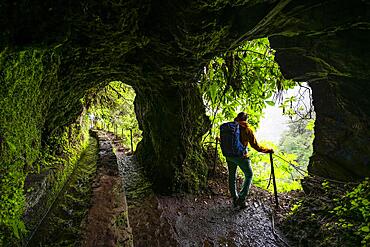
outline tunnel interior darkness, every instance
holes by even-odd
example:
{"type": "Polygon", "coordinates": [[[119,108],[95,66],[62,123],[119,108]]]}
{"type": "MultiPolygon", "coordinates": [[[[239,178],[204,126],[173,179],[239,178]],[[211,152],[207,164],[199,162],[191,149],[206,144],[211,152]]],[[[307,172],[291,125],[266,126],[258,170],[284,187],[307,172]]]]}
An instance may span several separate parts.
{"type": "Polygon", "coordinates": [[[368,79],[370,75],[370,2],[361,0],[347,1],[321,0],[301,1],[281,0],[233,1],[193,0],[173,1],[127,0],[94,0],[72,1],[54,0],[36,1],[21,0],[0,2],[0,189],[1,193],[0,220],[0,245],[9,237],[26,231],[23,219],[36,204],[38,197],[26,197],[24,189],[30,181],[26,169],[39,169],[38,164],[51,163],[55,166],[45,171],[48,175],[53,174],[54,185],[40,190],[57,191],[63,184],[68,173],[73,168],[71,160],[76,160],[86,138],[81,133],[86,130],[83,124],[84,104],[81,99],[92,90],[101,89],[116,79],[132,86],[136,94],[134,106],[142,138],[137,147],[137,158],[143,165],[157,192],[196,192],[206,185],[207,171],[201,141],[210,125],[197,83],[198,75],[214,56],[236,49],[243,41],[268,37],[271,47],[276,51],[275,58],[284,76],[295,81],[307,81],[312,89],[316,117],[313,153],[308,168],[309,172],[325,177],[351,181],[370,176],[369,114],[370,108],[368,79]],[[52,158],[66,155],[65,160],[52,158]]]}
{"type": "MultiPolygon", "coordinates": [[[[195,84],[194,77],[210,59],[221,52],[234,49],[244,40],[268,37],[284,76],[297,81],[308,81],[313,91],[313,102],[317,116],[315,131],[314,152],[309,165],[309,171],[323,176],[344,180],[353,180],[370,175],[369,162],[369,69],[370,17],[369,4],[365,1],[257,1],[234,4],[230,1],[175,1],[82,1],[77,2],[45,1],[31,4],[27,1],[19,1],[15,4],[4,3],[1,9],[1,21],[3,31],[0,35],[2,74],[2,78],[7,86],[4,90],[5,97],[21,97],[10,92],[12,76],[6,75],[6,69],[13,68],[18,80],[38,82],[29,86],[39,88],[34,97],[36,105],[29,128],[37,129],[35,137],[25,144],[37,149],[62,127],[74,122],[83,110],[80,100],[89,89],[102,87],[114,80],[120,80],[132,86],[136,93],[135,110],[143,138],[137,149],[138,159],[144,164],[158,191],[167,192],[186,190],[195,191],[205,183],[206,169],[199,154],[201,150],[200,141],[209,126],[201,96],[195,84]],[[37,66],[39,74],[18,66],[37,66]]],[[[4,133],[3,139],[12,139],[9,129],[14,123],[9,119],[0,122],[0,127],[4,133]]],[[[18,138],[22,138],[23,133],[17,133],[18,138]]],[[[20,106],[18,115],[23,111],[20,106]]]]}

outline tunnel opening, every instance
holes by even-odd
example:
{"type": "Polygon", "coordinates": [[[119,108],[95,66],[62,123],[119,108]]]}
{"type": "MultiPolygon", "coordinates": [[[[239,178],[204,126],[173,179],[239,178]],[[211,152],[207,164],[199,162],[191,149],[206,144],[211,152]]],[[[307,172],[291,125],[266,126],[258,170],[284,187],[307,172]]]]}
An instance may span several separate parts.
{"type": "MultiPolygon", "coordinates": [[[[275,52],[271,47],[267,38],[243,42],[236,50],[226,52],[212,59],[204,69],[201,81],[202,93],[207,115],[211,121],[211,126],[203,139],[206,149],[210,149],[209,143],[216,149],[216,137],[220,135],[220,125],[235,118],[239,112],[243,111],[248,114],[248,123],[255,132],[258,143],[274,149],[274,156],[276,168],[276,179],[280,192],[301,189],[300,180],[307,175],[307,168],[309,159],[312,154],[312,146],[314,135],[313,131],[315,116],[313,106],[311,89],[308,84],[285,79],[281,72],[278,63],[274,60],[275,52]]],[[[259,153],[249,146],[249,156],[253,165],[254,177],[253,183],[258,187],[266,188],[269,181],[270,171],[269,162],[269,156],[259,153]]],[[[218,149],[218,155],[226,166],[225,158],[218,149]]]]}
{"type": "MultiPolygon", "coordinates": [[[[22,246],[32,246],[36,245],[51,246],[62,244],[89,246],[100,233],[99,221],[126,221],[127,216],[123,217],[127,209],[121,176],[118,171],[114,152],[123,152],[124,157],[133,154],[137,144],[141,139],[141,133],[138,127],[134,108],[135,92],[132,87],[119,81],[112,81],[101,86],[90,88],[79,101],[83,109],[75,122],[54,133],[44,152],[46,157],[26,169],[27,174],[25,187],[27,202],[26,212],[23,219],[28,232],[21,232],[22,246]],[[115,203],[106,205],[102,210],[101,205],[113,199],[114,196],[115,203]],[[103,189],[104,193],[97,193],[103,189]],[[64,229],[67,224],[69,229],[64,229]],[[106,184],[112,187],[103,186],[106,184]]],[[[131,234],[126,225],[122,223],[114,227],[113,234],[100,241],[103,243],[112,239],[119,239],[130,238],[131,234]]]]}
{"type": "Polygon", "coordinates": [[[134,103],[136,95],[134,89],[130,86],[120,81],[113,81],[103,88],[88,92],[85,99],[87,109],[86,113],[89,120],[90,126],[89,124],[90,129],[94,129],[103,130],[111,133],[121,140],[122,144],[129,154],[133,154],[136,147],[142,138],[142,134],[137,121],[134,107],[134,103]]]}

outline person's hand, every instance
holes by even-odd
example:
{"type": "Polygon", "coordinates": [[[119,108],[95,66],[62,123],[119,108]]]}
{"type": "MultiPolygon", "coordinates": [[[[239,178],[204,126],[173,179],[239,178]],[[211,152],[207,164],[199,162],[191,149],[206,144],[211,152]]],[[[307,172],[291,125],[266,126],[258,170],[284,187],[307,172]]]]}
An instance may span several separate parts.
{"type": "Polygon", "coordinates": [[[214,138],[218,141],[220,141],[220,137],[218,137],[214,138]]]}
{"type": "Polygon", "coordinates": [[[274,152],[274,150],[272,149],[270,149],[266,152],[269,153],[273,154],[274,152]]]}

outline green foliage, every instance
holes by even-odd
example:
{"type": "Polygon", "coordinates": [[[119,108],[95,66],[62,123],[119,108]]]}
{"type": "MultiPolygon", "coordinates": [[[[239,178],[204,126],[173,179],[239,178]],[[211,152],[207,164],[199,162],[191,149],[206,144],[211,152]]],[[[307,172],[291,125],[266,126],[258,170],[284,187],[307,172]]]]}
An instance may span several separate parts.
{"type": "Polygon", "coordinates": [[[132,129],[134,149],[141,138],[141,133],[138,126],[134,109],[135,92],[132,87],[125,84],[119,81],[114,81],[102,89],[96,89],[88,94],[86,101],[88,106],[88,114],[93,114],[95,119],[95,127],[114,132],[123,139],[123,143],[126,147],[130,147],[131,131],[132,129]]]}
{"type": "Polygon", "coordinates": [[[291,215],[295,214],[302,205],[302,203],[303,202],[299,201],[293,205],[290,210],[289,215],[291,215]]]}
{"type": "Polygon", "coordinates": [[[365,180],[351,191],[341,198],[335,199],[336,206],[331,212],[337,219],[336,225],[327,226],[331,229],[337,227],[344,229],[345,234],[355,242],[361,243],[361,245],[365,247],[370,245],[370,179],[366,178],[365,180]]]}
{"type": "MultiPolygon", "coordinates": [[[[280,92],[293,87],[296,83],[292,81],[285,80],[281,73],[278,65],[274,60],[274,50],[269,47],[269,43],[267,39],[260,39],[247,42],[234,51],[223,54],[213,59],[205,68],[202,80],[201,88],[207,111],[213,124],[211,130],[211,134],[206,136],[205,143],[213,140],[214,136],[219,136],[219,127],[223,122],[230,121],[241,111],[246,111],[249,115],[248,122],[252,127],[256,128],[261,118],[263,109],[267,106],[274,106],[276,102],[272,100],[273,96],[280,97],[280,92]]],[[[299,168],[306,168],[311,153],[307,151],[306,146],[312,149],[312,137],[311,132],[304,131],[297,136],[297,131],[301,131],[300,126],[291,124],[291,132],[286,133],[282,150],[271,143],[265,143],[265,145],[274,148],[275,153],[299,168]],[[291,141],[295,138],[299,138],[300,140],[291,141]],[[311,138],[306,138],[309,133],[311,138]],[[297,147],[294,145],[298,143],[297,147]]],[[[299,180],[303,176],[284,160],[280,159],[274,158],[275,170],[275,175],[278,186],[278,191],[282,192],[301,188],[299,180]]],[[[266,188],[269,181],[270,173],[270,164],[269,155],[259,153],[254,150],[250,149],[250,156],[254,172],[253,183],[259,187],[266,188]]],[[[282,101],[282,106],[293,115],[293,104],[296,100],[294,96],[282,101]]],[[[268,190],[272,191],[273,187],[271,185],[268,190]]]]}
{"type": "Polygon", "coordinates": [[[9,238],[11,239],[13,237],[20,238],[21,234],[25,234],[26,230],[21,218],[23,211],[24,204],[25,200],[23,193],[23,187],[25,176],[25,174],[17,169],[16,168],[22,165],[22,162],[15,162],[11,164],[2,164],[3,170],[6,165],[8,167],[7,174],[2,174],[0,181],[1,200],[0,209],[0,232],[2,233],[0,236],[0,246],[5,245],[6,237],[5,233],[13,235],[9,238]]]}
{"type": "MultiPolygon", "coordinates": [[[[273,156],[275,171],[275,176],[279,193],[297,189],[301,189],[300,180],[305,176],[310,157],[312,154],[313,149],[312,144],[314,137],[313,130],[314,120],[308,120],[302,119],[297,121],[296,121],[289,124],[289,129],[283,133],[283,136],[278,146],[276,146],[272,143],[261,143],[265,146],[272,147],[276,153],[273,156]]],[[[255,175],[253,182],[257,187],[266,188],[268,183],[266,179],[270,176],[270,164],[269,155],[265,155],[257,152],[254,150],[250,150],[250,155],[255,175]]],[[[270,186],[268,190],[272,191],[272,186],[270,186]]]]}
{"type": "Polygon", "coordinates": [[[302,194],[297,203],[292,206],[291,210],[283,220],[282,227],[287,235],[291,239],[294,246],[299,246],[309,244],[306,246],[346,246],[351,247],[364,246],[369,246],[369,242],[370,234],[368,230],[370,222],[369,202],[370,194],[370,178],[366,179],[356,186],[352,183],[345,184],[331,182],[312,177],[306,177],[305,180],[306,187],[310,192],[309,196],[302,194]]]}
{"type": "Polygon", "coordinates": [[[218,126],[227,119],[232,120],[240,110],[249,113],[249,121],[253,126],[257,127],[264,108],[268,105],[273,105],[276,103],[270,99],[276,91],[287,89],[295,85],[294,81],[285,80],[281,73],[278,65],[274,60],[274,50],[270,48],[268,39],[266,38],[246,42],[236,50],[222,54],[214,59],[205,67],[202,79],[201,89],[207,110],[214,125],[216,133],[212,133],[217,135],[218,126]]]}
{"type": "Polygon", "coordinates": [[[295,154],[296,158],[295,159],[299,165],[297,166],[302,170],[307,170],[308,165],[310,156],[312,155],[313,149],[312,143],[314,138],[314,134],[313,130],[314,124],[314,120],[301,119],[294,122],[289,123],[289,129],[283,133],[279,145],[280,150],[285,153],[291,154],[295,154]]]}
{"type": "MultiPolygon", "coordinates": [[[[299,179],[303,177],[290,165],[286,161],[274,157],[273,162],[274,162],[275,180],[276,178],[277,188],[278,192],[284,192],[292,190],[301,189],[299,179]]],[[[265,154],[259,153],[253,149],[250,149],[249,156],[250,156],[254,174],[253,179],[253,184],[259,187],[266,189],[268,185],[271,171],[270,159],[269,154],[265,154]]],[[[293,154],[281,153],[278,152],[278,148],[272,143],[261,143],[274,149],[276,154],[295,165],[299,165],[293,160],[297,157],[293,154]]],[[[273,192],[272,180],[270,185],[267,189],[271,192],[273,192]]]]}

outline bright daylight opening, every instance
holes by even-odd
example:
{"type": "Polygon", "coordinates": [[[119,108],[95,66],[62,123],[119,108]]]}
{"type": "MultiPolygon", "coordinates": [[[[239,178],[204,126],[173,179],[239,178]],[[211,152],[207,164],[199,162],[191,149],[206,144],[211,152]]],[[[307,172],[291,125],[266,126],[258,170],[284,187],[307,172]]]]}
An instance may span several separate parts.
{"type": "Polygon", "coordinates": [[[120,81],[112,81],[107,86],[100,90],[90,92],[87,97],[88,116],[90,121],[90,128],[92,129],[105,130],[119,139],[126,150],[131,153],[136,150],[136,146],[141,139],[141,132],[139,129],[134,109],[135,90],[131,86],[127,85],[120,81]]]}
{"type": "MultiPolygon", "coordinates": [[[[203,91],[203,97],[207,110],[207,114],[213,123],[210,131],[204,138],[206,145],[211,142],[214,147],[219,133],[219,128],[222,123],[232,121],[241,110],[248,114],[248,123],[254,133],[258,143],[265,147],[273,148],[274,152],[273,156],[275,168],[275,176],[280,192],[301,188],[299,180],[307,174],[307,167],[312,151],[312,144],[314,136],[313,130],[315,115],[312,103],[311,90],[307,83],[288,80],[284,78],[277,63],[274,59],[275,50],[271,49],[267,38],[248,41],[234,51],[224,53],[213,59],[204,69],[202,80],[204,86],[203,91]]],[[[249,146],[249,155],[253,169],[253,184],[262,188],[266,188],[270,181],[270,162],[269,155],[258,152],[249,146]]],[[[220,150],[218,150],[219,157],[226,163],[220,150]]],[[[268,190],[273,190],[271,185],[268,190]]]]}

